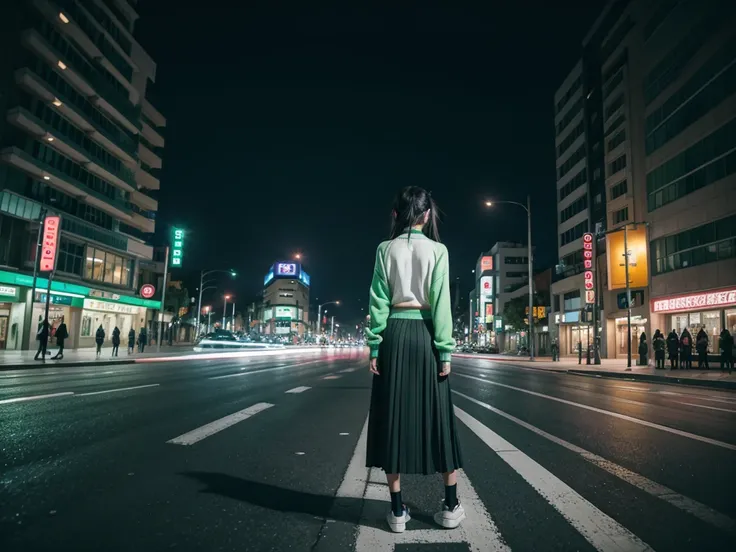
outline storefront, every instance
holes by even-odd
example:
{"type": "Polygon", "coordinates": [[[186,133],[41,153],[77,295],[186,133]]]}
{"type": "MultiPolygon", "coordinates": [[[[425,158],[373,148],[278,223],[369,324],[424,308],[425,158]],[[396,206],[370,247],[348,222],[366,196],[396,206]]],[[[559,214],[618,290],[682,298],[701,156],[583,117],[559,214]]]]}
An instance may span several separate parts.
{"type": "Polygon", "coordinates": [[[0,284],[0,350],[13,350],[20,349],[22,341],[21,334],[25,317],[24,307],[22,303],[19,303],[20,289],[16,286],[9,286],[4,284],[0,284]]]}
{"type": "MultiPolygon", "coordinates": [[[[117,326],[121,332],[121,339],[124,343],[131,326],[137,334],[151,316],[149,311],[159,311],[161,302],[130,295],[126,295],[118,291],[96,289],[75,283],[53,280],[50,287],[49,304],[49,318],[52,336],[50,344],[54,344],[53,335],[63,319],[67,326],[69,337],[66,343],[67,348],[94,347],[96,329],[102,325],[106,335],[106,343],[110,341],[113,329],[117,326]]],[[[0,270],[0,348],[35,349],[38,325],[44,318],[46,306],[46,292],[48,285],[46,278],[37,277],[35,291],[32,298],[33,276],[26,274],[0,270]]]]}
{"type": "Polygon", "coordinates": [[[656,298],[651,300],[651,310],[653,322],[652,327],[659,328],[664,334],[669,333],[673,328],[680,336],[686,327],[694,338],[701,329],[705,330],[709,338],[709,352],[713,354],[719,354],[718,344],[721,331],[725,328],[733,335],[736,331],[736,288],[726,288],[705,292],[656,298]]]}
{"type": "MultiPolygon", "coordinates": [[[[557,333],[561,356],[576,356],[578,353],[578,348],[581,347],[584,353],[589,347],[593,348],[594,344],[594,336],[593,325],[585,322],[581,318],[581,311],[567,311],[563,313],[558,313],[554,315],[554,320],[557,327],[557,333]]],[[[599,326],[599,332],[603,330],[599,326]]]]}

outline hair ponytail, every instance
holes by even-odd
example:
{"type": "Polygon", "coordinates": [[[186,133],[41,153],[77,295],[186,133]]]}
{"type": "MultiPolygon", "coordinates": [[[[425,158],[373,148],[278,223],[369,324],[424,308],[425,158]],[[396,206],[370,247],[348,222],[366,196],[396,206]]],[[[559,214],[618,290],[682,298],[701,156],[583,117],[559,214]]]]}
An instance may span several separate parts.
{"type": "Polygon", "coordinates": [[[438,208],[430,193],[421,187],[410,186],[401,190],[394,200],[392,225],[390,239],[394,239],[413,226],[424,223],[424,216],[429,210],[429,217],[423,228],[423,233],[429,238],[435,241],[440,242],[438,230],[439,214],[438,208]]]}

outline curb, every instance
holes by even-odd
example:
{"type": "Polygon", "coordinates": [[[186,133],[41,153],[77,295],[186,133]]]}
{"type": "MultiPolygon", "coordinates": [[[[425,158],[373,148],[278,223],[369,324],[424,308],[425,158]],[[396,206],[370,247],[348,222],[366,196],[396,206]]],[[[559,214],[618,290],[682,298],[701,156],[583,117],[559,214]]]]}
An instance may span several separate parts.
{"type": "Polygon", "coordinates": [[[565,372],[573,375],[594,376],[641,381],[655,383],[665,383],[690,386],[723,389],[736,390],[736,381],[701,380],[692,378],[685,378],[671,377],[643,374],[635,374],[628,372],[615,372],[584,370],[566,370],[565,372]]]}
{"type": "Polygon", "coordinates": [[[69,361],[62,361],[58,362],[52,361],[28,363],[12,365],[0,365],[0,372],[6,371],[23,370],[32,370],[56,367],[74,367],[97,366],[106,366],[132,364],[136,363],[138,359],[123,359],[120,360],[86,361],[73,362],[69,361]]]}

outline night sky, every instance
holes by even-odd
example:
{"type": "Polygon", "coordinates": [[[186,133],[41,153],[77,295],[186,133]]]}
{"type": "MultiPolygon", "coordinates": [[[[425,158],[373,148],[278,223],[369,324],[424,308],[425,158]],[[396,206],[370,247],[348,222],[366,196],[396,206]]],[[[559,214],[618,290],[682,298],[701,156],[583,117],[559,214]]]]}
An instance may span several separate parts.
{"type": "Polygon", "coordinates": [[[149,94],[153,104],[168,118],[156,238],[161,243],[171,223],[188,228],[184,273],[173,276],[185,279],[193,293],[200,268],[235,267],[241,274],[237,281],[222,284],[245,303],[259,292],[269,264],[300,251],[312,280],[312,302],[343,299],[343,319],[355,317],[366,304],[376,245],[388,235],[392,197],[402,186],[414,184],[430,189],[444,214],[440,233],[450,252],[452,276],[461,276],[464,296],[473,284],[471,272],[479,253],[499,241],[526,241],[525,211],[515,206],[482,207],[484,198],[523,201],[532,193],[533,229],[539,269],[556,262],[556,238],[553,94],[580,54],[580,42],[602,7],[602,2],[446,2],[443,8],[397,9],[373,1],[358,9],[359,2],[224,2],[217,0],[187,4],[166,0],[140,1],[137,38],[158,64],[157,81],[149,94]]]}

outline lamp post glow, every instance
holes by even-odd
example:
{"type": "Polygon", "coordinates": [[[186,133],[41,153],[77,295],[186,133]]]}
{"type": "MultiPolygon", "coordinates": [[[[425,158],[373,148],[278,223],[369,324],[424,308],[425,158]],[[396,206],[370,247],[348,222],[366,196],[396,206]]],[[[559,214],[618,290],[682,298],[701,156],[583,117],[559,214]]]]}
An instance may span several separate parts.
{"type": "Polygon", "coordinates": [[[533,263],[531,225],[530,196],[527,196],[527,201],[526,206],[522,203],[511,201],[485,201],[485,206],[490,208],[496,204],[511,204],[516,205],[524,209],[527,213],[528,249],[528,265],[529,309],[529,333],[529,344],[530,360],[534,361],[534,355],[533,326],[534,322],[533,317],[533,263]]]}
{"type": "Polygon", "coordinates": [[[204,287],[206,283],[210,283],[214,280],[209,280],[205,282],[204,278],[210,274],[219,273],[229,273],[233,278],[237,276],[237,273],[231,269],[217,269],[205,271],[203,269],[200,274],[200,280],[198,304],[197,314],[196,333],[197,337],[199,335],[202,304],[202,294],[205,289],[214,289],[215,286],[204,287]]]}
{"type": "Polygon", "coordinates": [[[231,297],[231,295],[227,294],[224,297],[223,317],[222,322],[222,329],[225,330],[226,328],[227,306],[227,302],[231,297]]]}
{"type": "Polygon", "coordinates": [[[340,305],[340,301],[338,300],[336,301],[331,301],[323,303],[318,305],[317,330],[318,337],[321,333],[321,308],[331,304],[340,305]]]}

